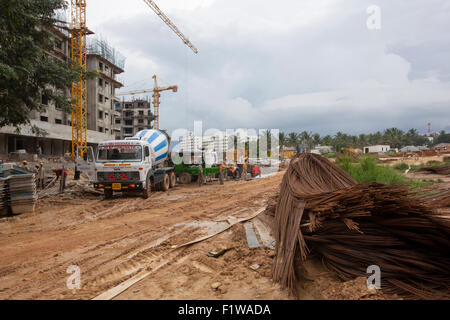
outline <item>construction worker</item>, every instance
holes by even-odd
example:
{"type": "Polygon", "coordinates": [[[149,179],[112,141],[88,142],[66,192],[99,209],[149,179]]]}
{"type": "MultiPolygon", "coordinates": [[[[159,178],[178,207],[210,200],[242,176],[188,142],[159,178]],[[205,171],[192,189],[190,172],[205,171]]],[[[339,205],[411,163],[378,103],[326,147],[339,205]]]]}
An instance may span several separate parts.
{"type": "Polygon", "coordinates": [[[22,165],[18,167],[20,168],[27,171],[30,171],[30,169],[28,165],[28,161],[27,160],[23,160],[22,163],[22,165]]]}
{"type": "Polygon", "coordinates": [[[243,164],[242,169],[242,179],[245,181],[247,181],[247,171],[248,163],[248,159],[246,158],[243,164]]]}
{"type": "Polygon", "coordinates": [[[229,170],[229,176],[233,177],[231,178],[234,179],[235,175],[236,169],[234,165],[233,164],[229,170]]]}
{"type": "Polygon", "coordinates": [[[220,164],[219,168],[220,172],[219,176],[220,184],[223,185],[224,183],[224,174],[227,168],[226,167],[223,163],[221,164],[220,164]]]}
{"type": "Polygon", "coordinates": [[[261,171],[259,167],[256,166],[253,168],[252,175],[255,179],[258,176],[262,177],[261,176],[261,171]]]}
{"type": "Polygon", "coordinates": [[[45,174],[44,163],[42,162],[40,162],[39,167],[39,184],[42,190],[43,189],[45,188],[45,174]]]}
{"type": "Polygon", "coordinates": [[[39,172],[40,168],[39,164],[36,164],[33,171],[34,173],[35,182],[36,186],[36,188],[37,190],[40,186],[39,172]]]}
{"type": "Polygon", "coordinates": [[[41,157],[42,153],[42,148],[38,143],[37,147],[37,151],[38,157],[41,157]]]}
{"type": "Polygon", "coordinates": [[[204,183],[204,181],[203,168],[201,164],[199,164],[198,167],[198,174],[199,172],[198,178],[198,182],[200,188],[204,183]]]}
{"type": "Polygon", "coordinates": [[[53,168],[51,169],[56,175],[56,179],[57,177],[56,181],[57,181],[62,177],[63,173],[65,178],[67,177],[67,171],[65,169],[61,168],[55,169],[57,168],[53,168]]]}

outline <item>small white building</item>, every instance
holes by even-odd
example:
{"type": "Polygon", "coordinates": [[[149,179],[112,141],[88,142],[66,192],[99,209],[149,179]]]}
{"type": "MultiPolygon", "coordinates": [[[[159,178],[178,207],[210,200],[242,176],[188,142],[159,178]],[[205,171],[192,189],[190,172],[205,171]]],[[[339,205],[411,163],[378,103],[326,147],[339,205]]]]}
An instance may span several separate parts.
{"type": "Polygon", "coordinates": [[[403,153],[408,152],[418,152],[420,151],[419,147],[415,146],[406,146],[402,148],[399,151],[403,153]]]}
{"type": "Polygon", "coordinates": [[[364,152],[365,154],[372,153],[386,153],[390,151],[391,149],[392,148],[388,145],[376,145],[374,146],[370,146],[364,147],[364,152]]]}
{"type": "MultiPolygon", "coordinates": [[[[333,147],[329,146],[324,146],[318,145],[313,149],[319,152],[319,154],[325,154],[332,153],[333,151],[333,147]]],[[[311,153],[313,153],[312,150],[311,153]]],[[[315,151],[314,153],[316,153],[315,151]]]]}
{"type": "Polygon", "coordinates": [[[402,148],[399,151],[403,153],[406,152],[417,152],[422,151],[429,150],[429,148],[425,146],[406,146],[402,148]]]}

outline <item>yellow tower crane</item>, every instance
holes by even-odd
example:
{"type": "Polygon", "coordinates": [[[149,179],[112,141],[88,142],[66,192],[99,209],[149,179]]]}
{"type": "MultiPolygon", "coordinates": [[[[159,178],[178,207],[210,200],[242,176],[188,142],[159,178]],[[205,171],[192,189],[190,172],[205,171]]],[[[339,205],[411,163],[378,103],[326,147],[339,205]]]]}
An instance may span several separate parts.
{"type": "Polygon", "coordinates": [[[159,117],[160,97],[160,92],[171,90],[174,92],[178,92],[178,86],[171,86],[163,88],[158,87],[157,79],[156,75],[153,76],[154,82],[153,98],[154,114],[155,119],[154,124],[154,128],[158,130],[159,130],[159,117]]]}
{"type": "Polygon", "coordinates": [[[154,124],[154,129],[159,129],[159,118],[160,96],[160,92],[172,90],[173,92],[177,92],[178,90],[178,86],[158,87],[157,78],[156,74],[152,77],[154,80],[154,88],[152,89],[146,89],[130,91],[128,92],[118,93],[117,96],[121,96],[132,95],[141,94],[151,92],[153,92],[153,96],[154,116],[155,117],[154,124]]]}
{"type": "MultiPolygon", "coordinates": [[[[74,157],[79,147],[87,147],[87,96],[86,79],[82,73],[78,82],[72,84],[72,98],[73,102],[72,107],[72,157],[74,157]]],[[[74,67],[79,66],[82,71],[86,71],[86,38],[87,34],[86,19],[86,0],[71,0],[71,55],[74,67]]]]}
{"type": "Polygon", "coordinates": [[[172,22],[159,8],[153,0],[142,0],[167,24],[175,33],[176,33],[187,46],[191,48],[193,52],[197,54],[198,50],[187,38],[172,22]]]}
{"type": "MultiPolygon", "coordinates": [[[[72,97],[73,101],[72,110],[72,155],[74,158],[79,147],[87,147],[87,90],[85,76],[81,75],[79,81],[72,84],[72,97]]],[[[73,62],[75,66],[79,66],[84,71],[86,71],[86,40],[88,32],[86,21],[86,0],[71,0],[71,53],[73,62]]],[[[197,54],[198,50],[159,8],[153,0],[142,0],[182,39],[187,46],[191,48],[193,52],[197,54]]],[[[175,88],[172,87],[168,88],[159,88],[154,95],[154,101],[155,111],[158,117],[155,123],[159,128],[159,92],[172,89],[176,92],[175,88]]],[[[156,83],[156,75],[155,77],[155,85],[156,83]]]]}

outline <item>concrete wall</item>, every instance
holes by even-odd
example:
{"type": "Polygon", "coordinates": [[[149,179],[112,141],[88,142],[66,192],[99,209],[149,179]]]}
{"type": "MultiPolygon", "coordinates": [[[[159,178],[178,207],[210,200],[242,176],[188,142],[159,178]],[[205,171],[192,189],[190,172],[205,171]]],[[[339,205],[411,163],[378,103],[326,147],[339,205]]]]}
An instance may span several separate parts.
{"type": "Polygon", "coordinates": [[[7,152],[7,136],[4,134],[0,134],[0,154],[6,154],[7,152]]]}
{"type": "MultiPolygon", "coordinates": [[[[72,130],[71,126],[55,124],[33,120],[31,120],[31,124],[39,127],[47,132],[46,137],[38,137],[32,132],[30,127],[26,127],[22,128],[20,134],[17,134],[14,127],[5,127],[0,130],[0,154],[4,154],[8,153],[8,139],[14,145],[10,145],[10,150],[24,149],[31,153],[37,153],[38,146],[40,146],[44,155],[62,155],[66,152],[71,151],[72,130]]],[[[108,135],[96,131],[88,130],[87,135],[89,144],[95,145],[101,142],[114,139],[114,133],[108,135]]]]}

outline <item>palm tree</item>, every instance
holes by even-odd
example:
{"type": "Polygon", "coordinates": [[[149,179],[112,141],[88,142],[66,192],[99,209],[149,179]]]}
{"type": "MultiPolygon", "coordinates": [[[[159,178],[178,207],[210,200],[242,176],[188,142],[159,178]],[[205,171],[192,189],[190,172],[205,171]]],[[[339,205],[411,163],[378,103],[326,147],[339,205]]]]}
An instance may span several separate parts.
{"type": "Polygon", "coordinates": [[[290,146],[295,147],[298,151],[299,143],[299,135],[297,133],[293,132],[292,132],[288,134],[287,142],[290,146]]]}
{"type": "Polygon", "coordinates": [[[343,148],[347,146],[346,139],[347,139],[347,135],[339,131],[340,132],[337,132],[334,138],[334,147],[336,152],[338,152],[343,148]]]}
{"type": "Polygon", "coordinates": [[[383,136],[380,131],[378,131],[374,134],[370,134],[369,136],[369,140],[370,144],[374,145],[382,143],[383,136]]]}
{"type": "Polygon", "coordinates": [[[385,130],[383,136],[383,140],[387,143],[392,147],[399,148],[402,146],[402,140],[404,133],[403,131],[397,128],[391,128],[385,130]]]}
{"type": "Polygon", "coordinates": [[[315,146],[319,145],[321,141],[321,137],[320,134],[316,133],[312,135],[312,139],[314,143],[315,146]]]}
{"type": "Polygon", "coordinates": [[[287,140],[286,136],[284,132],[279,132],[279,138],[278,136],[280,150],[284,147],[287,141],[287,140]]]}
{"type": "Polygon", "coordinates": [[[303,131],[300,135],[300,142],[304,145],[310,150],[312,147],[313,142],[312,141],[311,133],[306,132],[308,131],[303,131]]]}
{"type": "Polygon", "coordinates": [[[329,135],[325,136],[325,137],[321,139],[321,144],[323,145],[330,146],[334,146],[335,144],[333,138],[329,135]]]}
{"type": "Polygon", "coordinates": [[[360,134],[358,140],[358,144],[357,142],[358,147],[363,148],[369,144],[369,137],[365,134],[360,134]]]}

